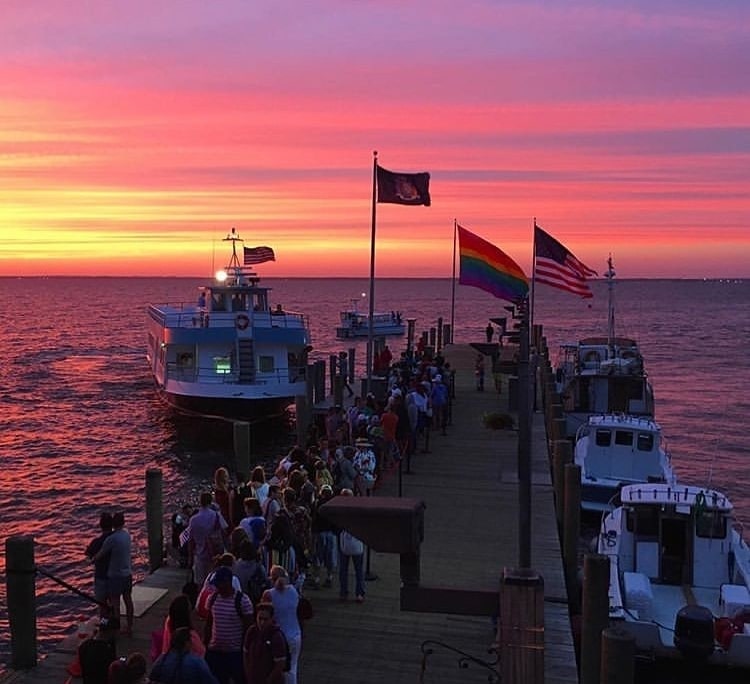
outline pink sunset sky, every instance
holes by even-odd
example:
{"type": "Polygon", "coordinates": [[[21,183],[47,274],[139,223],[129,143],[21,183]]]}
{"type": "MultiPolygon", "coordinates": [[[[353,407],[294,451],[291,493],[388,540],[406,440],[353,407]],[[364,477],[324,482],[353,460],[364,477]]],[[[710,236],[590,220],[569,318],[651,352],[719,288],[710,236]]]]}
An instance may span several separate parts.
{"type": "Polygon", "coordinates": [[[258,269],[265,276],[364,276],[369,272],[373,149],[388,170],[431,172],[431,208],[377,204],[377,276],[451,276],[453,220],[502,248],[530,274],[533,219],[600,273],[610,252],[621,277],[750,277],[750,3],[745,0],[696,0],[408,2],[339,0],[256,2],[3,0],[0,27],[0,274],[207,275],[226,258],[226,245],[217,241],[236,225],[247,246],[273,246],[277,260],[258,269]]]}

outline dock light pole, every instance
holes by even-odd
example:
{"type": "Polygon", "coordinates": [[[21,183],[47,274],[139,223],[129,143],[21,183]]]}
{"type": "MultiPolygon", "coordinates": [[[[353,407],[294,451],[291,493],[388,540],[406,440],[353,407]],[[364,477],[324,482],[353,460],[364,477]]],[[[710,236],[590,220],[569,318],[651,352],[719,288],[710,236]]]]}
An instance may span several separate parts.
{"type": "Polygon", "coordinates": [[[518,304],[518,311],[520,315],[519,342],[518,387],[518,475],[519,489],[518,493],[519,507],[518,529],[519,533],[519,567],[524,568],[531,568],[531,423],[530,381],[529,364],[529,302],[527,298],[518,304]]]}

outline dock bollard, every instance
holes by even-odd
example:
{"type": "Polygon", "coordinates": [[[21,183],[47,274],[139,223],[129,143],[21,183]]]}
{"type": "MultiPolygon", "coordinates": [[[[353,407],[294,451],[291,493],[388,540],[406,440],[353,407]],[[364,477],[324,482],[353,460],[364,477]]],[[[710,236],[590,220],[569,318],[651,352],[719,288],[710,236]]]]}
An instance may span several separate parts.
{"type": "Polygon", "coordinates": [[[157,468],[148,468],[146,474],[146,520],[148,543],[149,565],[150,572],[153,572],[163,564],[164,552],[163,515],[163,503],[162,470],[157,468]]]}
{"type": "Polygon", "coordinates": [[[37,641],[35,583],[35,573],[34,538],[29,535],[15,535],[6,539],[5,549],[6,557],[6,584],[8,617],[10,629],[11,665],[12,669],[25,669],[37,666],[37,641]]]}
{"type": "Polygon", "coordinates": [[[586,554],[584,559],[581,631],[581,646],[580,679],[581,684],[599,684],[602,663],[601,656],[602,633],[609,625],[609,601],[608,596],[610,569],[610,561],[608,556],[597,554],[586,554]]]}
{"type": "Polygon", "coordinates": [[[601,642],[601,669],[600,680],[601,684],[633,684],[635,677],[635,637],[620,627],[606,628],[602,633],[601,642]]]}

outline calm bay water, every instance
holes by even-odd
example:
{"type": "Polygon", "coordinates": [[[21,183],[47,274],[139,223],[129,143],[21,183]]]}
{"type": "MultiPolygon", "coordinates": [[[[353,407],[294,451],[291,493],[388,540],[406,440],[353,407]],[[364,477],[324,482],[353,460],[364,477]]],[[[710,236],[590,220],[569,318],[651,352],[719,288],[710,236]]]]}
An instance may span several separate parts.
{"type": "MultiPolygon", "coordinates": [[[[89,592],[92,572],[82,553],[88,539],[95,535],[99,509],[115,505],[124,509],[134,540],[137,573],[144,574],[147,553],[144,506],[144,471],[153,465],[163,470],[167,506],[195,499],[197,490],[219,464],[233,465],[230,424],[189,420],[175,414],[158,400],[145,361],[146,306],[149,302],[194,301],[199,279],[0,278],[5,361],[0,367],[0,514],[3,546],[0,550],[0,663],[8,655],[8,628],[5,610],[4,539],[17,533],[34,534],[39,565],[89,592]]],[[[655,390],[657,419],[665,430],[679,479],[698,484],[711,483],[731,495],[741,521],[750,521],[750,455],[744,422],[750,412],[750,359],[744,347],[750,337],[750,282],[642,280],[617,282],[617,333],[639,339],[655,390]]],[[[352,345],[333,337],[339,311],[368,289],[367,279],[269,279],[271,302],[310,316],[315,358],[325,358],[352,345]]],[[[547,288],[540,288],[535,301],[535,321],[542,324],[553,354],[560,342],[606,332],[606,284],[594,282],[594,300],[584,300],[547,288]]],[[[451,280],[390,279],[377,282],[377,310],[400,310],[406,318],[415,318],[417,333],[436,325],[438,316],[450,323],[451,280]]],[[[49,649],[89,605],[48,580],[38,578],[39,636],[43,651],[49,649]]],[[[483,341],[488,317],[507,315],[503,302],[473,288],[456,286],[455,342],[483,341]]],[[[257,446],[257,461],[272,459],[291,436],[280,428],[257,446]]],[[[391,338],[393,351],[402,351],[406,339],[391,338]]],[[[365,361],[365,343],[357,342],[359,362],[365,361]]]]}

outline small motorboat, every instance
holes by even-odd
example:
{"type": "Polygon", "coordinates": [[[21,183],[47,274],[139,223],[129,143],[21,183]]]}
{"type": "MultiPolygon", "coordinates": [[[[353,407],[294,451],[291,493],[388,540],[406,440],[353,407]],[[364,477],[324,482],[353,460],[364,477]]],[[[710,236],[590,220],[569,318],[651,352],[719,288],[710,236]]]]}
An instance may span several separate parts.
{"type": "MultiPolygon", "coordinates": [[[[336,337],[343,339],[361,337],[368,337],[370,333],[370,318],[369,313],[360,312],[358,308],[359,299],[352,299],[350,308],[340,312],[340,324],[336,329],[336,337]]],[[[374,312],[372,317],[373,333],[374,337],[392,336],[405,334],[406,327],[400,311],[392,311],[390,312],[374,312]]]]}
{"type": "Polygon", "coordinates": [[[614,324],[614,285],[615,273],[610,256],[606,275],[608,286],[608,335],[588,337],[573,343],[564,343],[560,347],[556,369],[556,388],[561,396],[565,421],[565,436],[573,439],[579,429],[592,414],[620,413],[637,416],[654,417],[654,399],[653,390],[644,368],[643,358],[636,340],[615,335],[614,324]]]}
{"type": "Polygon", "coordinates": [[[653,483],[625,486],[620,493],[621,505],[603,517],[597,543],[599,553],[607,555],[610,560],[609,615],[611,623],[634,635],[637,654],[653,658],[678,658],[693,662],[744,668],[750,668],[750,549],[742,537],[740,526],[733,524],[732,505],[725,494],[710,488],[653,483]]]}

